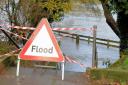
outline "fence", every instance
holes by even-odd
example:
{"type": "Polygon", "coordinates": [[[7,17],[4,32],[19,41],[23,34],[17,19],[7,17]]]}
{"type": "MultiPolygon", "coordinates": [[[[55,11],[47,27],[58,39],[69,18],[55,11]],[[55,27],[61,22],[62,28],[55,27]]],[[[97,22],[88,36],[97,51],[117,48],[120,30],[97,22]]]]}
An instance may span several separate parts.
{"type": "MultiPolygon", "coordinates": [[[[95,25],[94,24],[93,28],[88,28],[90,29],[85,28],[87,29],[79,28],[57,28],[51,29],[56,33],[57,33],[62,36],[69,37],[76,39],[76,43],[79,43],[79,40],[84,40],[88,42],[88,44],[92,42],[93,42],[93,46],[91,47],[93,47],[92,54],[92,67],[95,68],[97,67],[97,61],[98,57],[97,56],[97,52],[96,43],[99,44],[105,45],[108,47],[106,48],[113,47],[117,47],[118,48],[119,47],[119,43],[121,42],[117,41],[111,40],[106,39],[96,38],[96,34],[97,26],[95,25]],[[92,32],[93,30],[93,37],[89,36],[82,35],[74,33],[70,33],[64,30],[79,30],[86,31],[87,30],[92,32]]],[[[8,33],[8,31],[2,28],[1,29],[1,30],[13,43],[18,49],[20,47],[15,43],[16,42],[12,40],[6,32],[7,31],[8,33]]],[[[12,28],[20,29],[24,29],[25,30],[26,29],[33,30],[36,28],[26,27],[15,26],[12,28]]],[[[9,32],[10,33],[16,36],[17,36],[17,34],[9,32]]],[[[26,38],[20,36],[20,38],[27,40],[26,39],[26,38]]],[[[18,36],[19,38],[19,35],[18,36]]]]}
{"type": "MultiPolygon", "coordinates": [[[[62,35],[67,34],[66,37],[70,37],[76,39],[78,36],[80,40],[84,40],[88,42],[88,44],[92,42],[93,42],[93,37],[84,35],[74,34],[76,33],[71,33],[64,31],[60,31],[54,30],[55,33],[59,33],[57,34],[64,36],[62,35]]],[[[107,39],[96,38],[96,43],[99,44],[105,45],[108,47],[106,48],[113,47],[119,48],[120,41],[109,40],[107,39]]]]}

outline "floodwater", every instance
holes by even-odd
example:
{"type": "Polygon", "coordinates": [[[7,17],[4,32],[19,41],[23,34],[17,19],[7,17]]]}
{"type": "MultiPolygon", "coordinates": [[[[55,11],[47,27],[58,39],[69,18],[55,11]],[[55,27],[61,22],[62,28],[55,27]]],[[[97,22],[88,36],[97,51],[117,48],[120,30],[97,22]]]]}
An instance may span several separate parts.
{"type": "MultiPolygon", "coordinates": [[[[96,14],[88,13],[89,12],[82,9],[87,9],[85,5],[81,4],[80,6],[77,2],[75,10],[71,11],[70,13],[66,13],[64,16],[62,21],[58,22],[54,22],[52,23],[52,27],[63,28],[78,28],[89,29],[93,27],[93,25],[97,25],[97,37],[100,38],[114,40],[119,41],[119,39],[114,33],[111,29],[106,23],[105,21],[105,17],[103,15],[103,11],[101,5],[98,6],[101,11],[101,15],[99,16],[94,15],[96,14]]],[[[87,67],[91,67],[92,65],[92,44],[89,44],[85,41],[80,41],[79,45],[80,46],[76,45],[75,40],[67,37],[64,37],[61,41],[61,47],[62,51],[65,55],[71,57],[69,58],[73,58],[76,61],[85,65],[82,67],[81,68],[80,64],[71,63],[66,61],[65,66],[65,70],[68,71],[83,72],[85,71],[87,67]]],[[[97,50],[99,62],[98,60],[98,66],[99,68],[104,67],[106,67],[106,65],[103,65],[103,61],[110,60],[110,63],[114,63],[118,58],[119,60],[119,49],[117,48],[111,48],[113,47],[107,48],[106,46],[97,44],[97,50]]],[[[75,33],[85,35],[92,36],[92,32],[91,30],[85,31],[70,31],[68,32],[75,33]]],[[[5,23],[3,21],[2,24],[7,24],[6,21],[7,21],[7,17],[5,16],[1,16],[0,19],[1,20],[5,21],[5,23]]],[[[2,14],[4,15],[4,13],[2,14]]]]}
{"type": "MultiPolygon", "coordinates": [[[[94,13],[83,11],[84,8],[85,10],[87,6],[82,4],[80,5],[76,5],[74,10],[69,13],[66,13],[62,21],[58,22],[53,22],[52,25],[53,28],[78,28],[89,29],[93,27],[93,25],[97,25],[97,38],[107,39],[119,41],[119,39],[107,24],[103,15],[103,10],[101,6],[102,5],[98,5],[99,8],[101,12],[101,14],[100,16],[96,16],[94,13]]],[[[84,72],[85,71],[87,67],[92,67],[92,44],[89,44],[85,41],[80,40],[79,46],[76,45],[75,40],[70,38],[64,37],[61,41],[61,48],[63,52],[65,55],[70,57],[82,64],[84,64],[84,66],[82,67],[78,64],[66,62],[65,66],[65,70],[72,71],[80,72],[84,72]]],[[[117,48],[112,48],[114,47],[107,48],[106,46],[97,44],[98,63],[98,65],[99,68],[104,68],[108,66],[103,64],[105,63],[102,62],[110,62],[111,64],[115,62],[115,61],[119,59],[119,49],[117,48]]],[[[69,31],[67,32],[73,33],[90,36],[92,36],[92,30],[80,31],[72,30],[74,31],[69,31]]],[[[115,19],[116,19],[116,15],[113,15],[115,19]]],[[[78,3],[76,2],[76,4],[80,4],[78,3]]]]}
{"type": "MultiPolygon", "coordinates": [[[[88,44],[88,42],[81,40],[80,39],[79,45],[77,45],[75,39],[72,39],[68,37],[64,37],[61,41],[61,48],[63,53],[70,58],[78,62],[79,64],[68,62],[66,60],[65,66],[65,70],[68,71],[83,72],[85,72],[87,67],[92,67],[92,43],[88,44]],[[85,66],[80,66],[82,64],[85,66]]],[[[118,58],[119,60],[119,49],[117,48],[112,48],[114,47],[107,48],[107,46],[103,45],[97,44],[97,48],[98,60],[98,68],[104,68],[108,66],[106,65],[104,65],[103,62],[107,62],[105,61],[109,60],[111,64],[115,62],[118,58]]]]}
{"type": "Polygon", "coordinates": [[[27,68],[21,67],[20,70],[20,75],[18,77],[14,74],[16,74],[16,68],[12,67],[14,68],[10,68],[7,72],[4,73],[6,74],[1,74],[0,77],[0,84],[3,85],[91,85],[89,81],[85,75],[85,73],[77,72],[73,72],[65,71],[65,77],[63,81],[61,78],[61,71],[59,70],[48,69],[36,68],[27,68]]]}
{"type": "MultiPolygon", "coordinates": [[[[75,5],[79,8],[77,10],[77,8],[69,13],[66,13],[65,16],[64,16],[62,21],[58,22],[53,22],[52,25],[53,29],[54,27],[57,28],[78,28],[89,29],[93,27],[95,24],[97,27],[97,37],[100,38],[114,40],[119,41],[119,39],[116,35],[108,25],[106,22],[105,17],[103,15],[103,10],[101,6],[102,5],[98,5],[98,7],[100,10],[100,15],[97,16],[95,13],[92,13],[88,11],[89,9],[85,11],[83,11],[83,9],[87,9],[86,7],[88,6],[84,5],[80,4],[82,5],[75,5]]],[[[83,35],[92,36],[92,31],[90,30],[82,31],[74,30],[76,31],[72,30],[74,31],[70,31],[68,32],[75,33],[83,35]]],[[[114,19],[116,19],[116,15],[113,15],[114,19]]]]}

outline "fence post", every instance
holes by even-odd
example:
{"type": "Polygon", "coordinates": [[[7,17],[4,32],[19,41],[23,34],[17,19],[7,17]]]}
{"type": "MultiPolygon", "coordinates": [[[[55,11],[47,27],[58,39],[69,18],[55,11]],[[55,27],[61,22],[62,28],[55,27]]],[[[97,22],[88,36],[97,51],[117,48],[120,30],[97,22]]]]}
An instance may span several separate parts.
{"type": "Polygon", "coordinates": [[[109,48],[109,40],[107,40],[107,48],[109,48]]]}
{"type": "Polygon", "coordinates": [[[93,27],[93,41],[92,54],[92,68],[97,68],[97,61],[98,63],[97,58],[97,53],[96,50],[97,52],[96,48],[97,50],[96,45],[96,34],[97,26],[95,24],[93,27]]]}
{"type": "Polygon", "coordinates": [[[74,38],[74,34],[70,34],[72,35],[72,40],[74,38]]]}
{"type": "Polygon", "coordinates": [[[80,38],[78,34],[76,36],[76,44],[79,45],[80,38]]]}
{"type": "Polygon", "coordinates": [[[60,33],[58,35],[60,36],[61,35],[60,32],[61,31],[57,32],[60,33]]]}
{"type": "Polygon", "coordinates": [[[90,42],[90,37],[88,37],[88,45],[90,42]]]}

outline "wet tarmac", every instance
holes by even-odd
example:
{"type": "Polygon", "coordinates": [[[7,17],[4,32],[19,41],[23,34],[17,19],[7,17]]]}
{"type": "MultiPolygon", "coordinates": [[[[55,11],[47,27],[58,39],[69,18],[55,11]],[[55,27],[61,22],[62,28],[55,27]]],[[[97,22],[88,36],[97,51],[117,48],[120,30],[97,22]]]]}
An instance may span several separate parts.
{"type": "Polygon", "coordinates": [[[16,67],[12,67],[10,68],[6,71],[1,74],[0,77],[0,85],[90,85],[88,80],[86,76],[85,77],[85,73],[79,72],[75,72],[65,71],[65,79],[63,80],[61,80],[61,71],[59,70],[51,69],[35,68],[37,67],[33,68],[30,68],[26,67],[28,68],[21,67],[20,70],[20,76],[18,77],[16,77],[16,67]]]}

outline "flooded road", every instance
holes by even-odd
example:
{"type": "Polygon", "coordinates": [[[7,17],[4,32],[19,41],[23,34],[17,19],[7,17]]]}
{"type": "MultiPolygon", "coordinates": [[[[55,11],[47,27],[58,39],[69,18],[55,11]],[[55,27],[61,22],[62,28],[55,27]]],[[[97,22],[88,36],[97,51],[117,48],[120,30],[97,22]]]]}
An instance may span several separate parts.
{"type": "MultiPolygon", "coordinates": [[[[79,45],[76,45],[76,40],[68,37],[64,37],[61,41],[61,48],[63,53],[67,56],[68,56],[73,59],[82,64],[84,64],[84,67],[81,67],[80,64],[71,63],[66,61],[65,68],[66,71],[84,72],[85,72],[86,68],[88,67],[92,67],[92,43],[88,44],[88,42],[81,40],[80,39],[79,45]]],[[[115,62],[115,61],[119,59],[119,49],[117,48],[112,48],[114,47],[107,48],[107,46],[103,45],[97,44],[97,48],[98,60],[98,68],[105,68],[106,66],[107,65],[103,65],[103,62],[107,60],[109,60],[111,64],[115,62]]]]}
{"type": "MultiPolygon", "coordinates": [[[[69,13],[65,13],[65,14],[62,21],[58,22],[53,22],[52,25],[53,28],[78,28],[89,29],[93,27],[93,25],[97,25],[97,38],[106,39],[112,40],[119,41],[119,39],[108,25],[104,16],[102,6],[100,4],[96,6],[99,8],[101,14],[97,16],[96,13],[93,13],[88,10],[91,10],[93,6],[82,4],[78,2],[76,2],[75,4],[74,2],[74,7],[72,11],[69,13]]],[[[92,67],[92,43],[88,44],[88,42],[84,41],[80,41],[79,46],[75,44],[75,39],[67,38],[69,37],[64,37],[61,41],[61,48],[64,54],[71,57],[72,58],[80,63],[84,64],[84,67],[80,67],[80,65],[72,63],[66,62],[65,69],[66,70],[68,71],[83,72],[85,71],[87,67],[92,67]]],[[[107,46],[103,45],[97,44],[98,63],[98,65],[99,68],[103,68],[108,67],[103,63],[109,61],[111,64],[115,62],[115,61],[119,59],[119,48],[112,48],[114,47],[107,48],[107,46]]],[[[67,32],[72,33],[83,35],[92,36],[92,31],[85,30],[87,31],[72,30],[67,32]]],[[[116,15],[113,15],[115,19],[116,19],[116,15]]]]}
{"type": "Polygon", "coordinates": [[[73,72],[65,71],[65,78],[62,82],[61,77],[61,71],[54,70],[50,69],[34,68],[25,68],[21,67],[20,70],[20,76],[18,77],[15,76],[16,72],[16,68],[14,67],[11,68],[4,73],[5,74],[0,75],[0,84],[3,85],[90,85],[86,76],[85,77],[85,73],[77,72],[73,72]]]}

